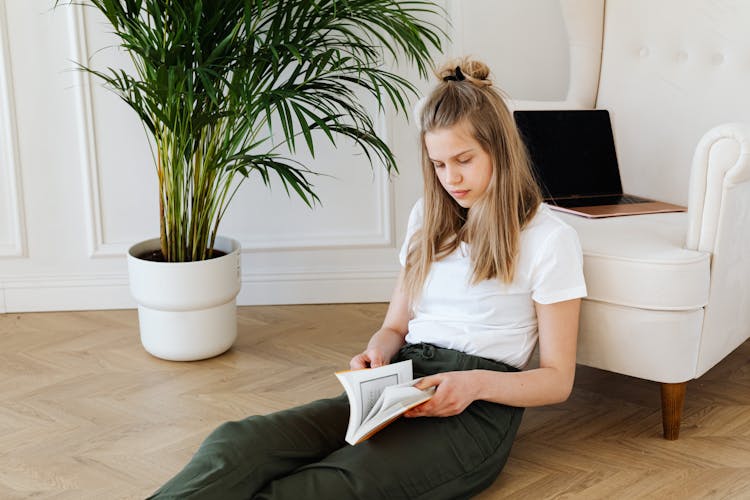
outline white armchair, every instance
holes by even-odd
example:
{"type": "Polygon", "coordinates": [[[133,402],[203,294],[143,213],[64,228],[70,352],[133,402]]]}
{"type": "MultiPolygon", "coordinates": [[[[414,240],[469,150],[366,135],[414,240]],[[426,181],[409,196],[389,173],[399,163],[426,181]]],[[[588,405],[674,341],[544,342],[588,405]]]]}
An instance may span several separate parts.
{"type": "Polygon", "coordinates": [[[570,79],[568,97],[564,102],[511,102],[515,109],[607,109],[611,113],[624,191],[688,206],[688,212],[589,220],[565,214],[561,216],[579,232],[584,254],[584,267],[589,293],[582,306],[578,363],[661,383],[664,438],[677,440],[687,381],[698,378],[750,337],[750,2],[722,0],[560,0],[570,44],[570,79]]]}

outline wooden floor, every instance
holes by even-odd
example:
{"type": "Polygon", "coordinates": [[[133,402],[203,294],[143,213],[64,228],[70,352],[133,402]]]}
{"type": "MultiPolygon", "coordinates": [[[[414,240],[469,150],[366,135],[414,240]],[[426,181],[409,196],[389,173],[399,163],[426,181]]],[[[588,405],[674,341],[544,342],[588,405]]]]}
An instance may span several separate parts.
{"type": "MultiPolygon", "coordinates": [[[[359,351],[384,316],[384,304],[352,305],[244,307],[240,310],[238,342],[231,351],[215,359],[191,363],[172,363],[150,357],[139,344],[135,311],[113,311],[0,315],[0,498],[110,499],[143,498],[184,465],[206,434],[223,421],[275,410],[341,392],[333,372],[347,366],[350,356],[359,351]]],[[[611,498],[750,498],[750,341],[700,379],[689,384],[681,437],[674,443],[660,438],[659,385],[580,366],[572,398],[562,405],[528,410],[505,471],[479,499],[611,498]]]]}

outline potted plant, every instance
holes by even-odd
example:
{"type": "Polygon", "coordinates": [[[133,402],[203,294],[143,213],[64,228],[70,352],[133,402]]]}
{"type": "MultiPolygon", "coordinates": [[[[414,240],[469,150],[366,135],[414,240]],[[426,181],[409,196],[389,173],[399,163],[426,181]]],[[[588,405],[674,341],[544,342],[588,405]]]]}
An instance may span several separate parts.
{"type": "Polygon", "coordinates": [[[114,67],[102,71],[83,64],[80,68],[97,76],[138,114],[151,141],[159,192],[160,237],[133,245],[128,255],[131,289],[138,304],[142,344],[154,356],[175,360],[196,360],[217,355],[230,348],[236,336],[236,297],[240,287],[240,247],[237,241],[219,236],[220,223],[241,181],[256,175],[267,187],[277,178],[288,194],[295,193],[311,207],[318,201],[311,179],[314,173],[292,157],[300,144],[314,155],[316,139],[324,138],[335,144],[341,137],[352,139],[371,160],[378,158],[390,172],[398,170],[391,150],[375,132],[372,120],[354,90],[370,93],[381,110],[388,104],[407,115],[407,95],[417,93],[413,84],[384,68],[384,56],[411,62],[424,77],[429,66],[431,46],[439,50],[445,33],[429,19],[444,12],[428,0],[86,0],[107,18],[115,35],[136,66],[133,74],[114,67]]]}

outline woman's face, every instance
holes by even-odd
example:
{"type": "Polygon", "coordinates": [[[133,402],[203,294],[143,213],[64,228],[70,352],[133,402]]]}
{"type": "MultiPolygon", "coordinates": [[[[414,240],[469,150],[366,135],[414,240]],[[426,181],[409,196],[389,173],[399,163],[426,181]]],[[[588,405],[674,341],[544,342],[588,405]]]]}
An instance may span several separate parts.
{"type": "Polygon", "coordinates": [[[433,165],[436,174],[442,186],[462,208],[470,208],[483,194],[490,184],[493,170],[490,156],[473,137],[469,125],[465,122],[461,122],[453,126],[436,129],[425,133],[424,139],[429,158],[433,165]]]}

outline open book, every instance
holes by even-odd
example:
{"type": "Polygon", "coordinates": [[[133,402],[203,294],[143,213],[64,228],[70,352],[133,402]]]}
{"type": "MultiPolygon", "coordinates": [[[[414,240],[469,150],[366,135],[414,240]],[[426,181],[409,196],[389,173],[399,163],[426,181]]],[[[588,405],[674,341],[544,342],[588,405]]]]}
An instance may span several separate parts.
{"type": "Polygon", "coordinates": [[[344,387],[350,403],[350,419],[345,439],[351,446],[366,440],[410,409],[429,400],[435,392],[435,387],[423,390],[412,387],[422,379],[413,380],[412,360],[404,361],[375,368],[338,372],[336,376],[344,387]]]}

